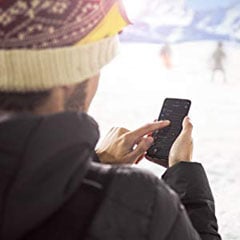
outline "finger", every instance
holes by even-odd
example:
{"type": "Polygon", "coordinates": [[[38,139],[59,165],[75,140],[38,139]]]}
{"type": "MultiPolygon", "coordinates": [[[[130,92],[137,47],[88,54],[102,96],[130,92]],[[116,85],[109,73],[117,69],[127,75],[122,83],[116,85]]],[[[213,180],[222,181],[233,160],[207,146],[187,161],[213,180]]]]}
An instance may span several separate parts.
{"type": "Polygon", "coordinates": [[[145,154],[141,155],[140,157],[138,157],[137,161],[136,159],[134,163],[137,164],[144,158],[145,154]]]}
{"type": "Polygon", "coordinates": [[[112,129],[108,132],[107,137],[120,136],[128,132],[129,132],[129,130],[125,128],[116,127],[112,127],[114,128],[110,128],[112,129]]]}
{"type": "Polygon", "coordinates": [[[185,117],[182,124],[183,130],[183,132],[188,132],[190,135],[192,132],[193,126],[189,117],[185,117]]]}
{"type": "MultiPolygon", "coordinates": [[[[134,141],[135,146],[136,145],[137,145],[141,142],[143,137],[138,138],[136,141],[134,141]]],[[[153,132],[151,132],[147,134],[146,137],[150,137],[153,138],[152,133],[153,132]]],[[[145,136],[144,135],[144,137],[145,137],[145,136]]]]}
{"type": "Polygon", "coordinates": [[[106,136],[112,135],[116,130],[116,127],[112,127],[107,133],[106,136]]]}
{"type": "Polygon", "coordinates": [[[120,128],[116,128],[116,131],[119,136],[124,134],[128,132],[129,132],[129,130],[125,128],[121,128],[123,127],[120,128]]]}
{"type": "MultiPolygon", "coordinates": [[[[148,137],[153,137],[153,132],[150,132],[145,135],[148,137]]],[[[136,142],[135,140],[135,144],[139,144],[140,140],[141,142],[142,137],[140,137],[136,142]]],[[[159,120],[154,120],[154,122],[157,122],[159,120]]]]}
{"type": "Polygon", "coordinates": [[[133,162],[137,160],[142,156],[145,154],[145,153],[153,143],[153,141],[154,141],[152,137],[148,137],[146,138],[142,138],[142,139],[134,150],[130,153],[129,154],[129,160],[130,158],[133,162]]]}
{"type": "Polygon", "coordinates": [[[170,121],[166,120],[162,121],[161,121],[153,123],[148,124],[140,128],[128,133],[127,134],[129,138],[129,139],[133,140],[133,142],[142,137],[158,129],[164,128],[170,124],[170,121]]]}

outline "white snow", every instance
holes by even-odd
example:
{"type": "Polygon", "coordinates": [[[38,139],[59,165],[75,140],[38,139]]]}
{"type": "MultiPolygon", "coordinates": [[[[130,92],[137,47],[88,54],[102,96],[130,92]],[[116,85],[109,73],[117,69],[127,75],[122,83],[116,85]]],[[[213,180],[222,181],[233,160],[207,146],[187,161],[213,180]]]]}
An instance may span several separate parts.
{"type": "Polygon", "coordinates": [[[144,12],[144,16],[141,16],[141,21],[148,23],[148,24],[154,28],[154,27],[163,26],[174,26],[174,25],[182,27],[190,25],[193,19],[194,15],[194,11],[191,9],[187,7],[186,0],[173,0],[163,1],[156,0],[148,3],[146,9],[148,9],[144,12]]]}
{"type": "Polygon", "coordinates": [[[220,23],[219,23],[215,25],[210,24],[210,23],[216,16],[213,14],[206,15],[202,20],[198,22],[196,26],[197,28],[212,34],[227,35],[233,39],[239,39],[240,37],[240,4],[236,3],[235,5],[229,6],[229,7],[225,9],[225,13],[220,23]]]}
{"type": "Polygon", "coordinates": [[[236,35],[240,34],[240,30],[239,26],[240,22],[240,18],[239,14],[240,10],[240,4],[237,4],[230,8],[226,11],[226,15],[223,21],[220,25],[216,27],[215,32],[221,34],[227,34],[235,36],[237,38],[238,36],[236,35]]]}
{"type": "MultiPolygon", "coordinates": [[[[240,90],[240,46],[232,44],[224,44],[227,56],[226,63],[227,83],[223,84],[221,74],[216,75],[215,81],[211,82],[211,55],[215,48],[216,42],[196,42],[180,44],[172,46],[174,68],[166,71],[159,57],[160,45],[136,44],[126,44],[122,45],[121,53],[113,62],[103,69],[98,93],[90,110],[90,114],[98,121],[103,137],[112,126],[121,126],[132,130],[157,118],[164,98],[171,97],[188,98],[192,100],[192,107],[190,113],[194,126],[194,160],[202,163],[206,169],[216,201],[216,210],[221,232],[223,239],[234,240],[240,237],[240,206],[239,202],[240,194],[240,90]]],[[[146,168],[159,175],[165,170],[154,163],[143,160],[138,167],[146,168]]]]}
{"type": "MultiPolygon", "coordinates": [[[[205,10],[195,9],[191,8],[186,0],[154,0],[148,1],[144,0],[140,0],[136,7],[135,0],[127,1],[129,0],[124,0],[126,7],[130,13],[133,12],[136,14],[129,14],[134,16],[133,18],[129,17],[135,22],[145,24],[151,29],[151,39],[156,41],[156,39],[168,40],[170,42],[178,42],[182,40],[194,39],[188,35],[184,36],[184,30],[191,31],[196,34],[196,39],[200,39],[202,37],[210,34],[213,38],[214,34],[216,39],[218,39],[220,35],[222,39],[227,37],[232,40],[240,40],[240,5],[239,1],[234,4],[229,3],[227,7],[222,7],[216,4],[216,8],[205,10]],[[161,36],[160,29],[162,29],[166,36],[161,36]],[[201,14],[201,19],[199,19],[198,13],[201,14]],[[171,33],[166,33],[166,31],[171,33]]],[[[130,27],[125,33],[126,37],[127,32],[137,40],[139,35],[144,39],[144,32],[140,29],[130,27]]]]}
{"type": "Polygon", "coordinates": [[[204,29],[209,26],[209,22],[211,21],[211,16],[207,16],[205,17],[200,21],[199,22],[196,26],[198,29],[204,29]]]}

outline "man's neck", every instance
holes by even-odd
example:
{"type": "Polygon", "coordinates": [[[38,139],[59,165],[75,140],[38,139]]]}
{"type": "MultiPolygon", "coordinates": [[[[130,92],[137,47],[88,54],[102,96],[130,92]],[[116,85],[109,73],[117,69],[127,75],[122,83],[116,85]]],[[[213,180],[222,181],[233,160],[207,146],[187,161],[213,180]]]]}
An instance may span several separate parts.
{"type": "Polygon", "coordinates": [[[51,94],[46,102],[40,106],[34,109],[34,110],[32,113],[36,115],[47,115],[65,111],[65,97],[64,92],[62,88],[57,88],[51,91],[51,94]]]}
{"type": "Polygon", "coordinates": [[[57,88],[52,90],[50,95],[43,104],[37,107],[33,110],[32,111],[28,110],[18,111],[10,111],[0,110],[0,121],[3,120],[7,120],[12,117],[22,113],[27,113],[35,115],[46,115],[53,114],[65,111],[65,98],[64,93],[61,88],[57,88]]]}

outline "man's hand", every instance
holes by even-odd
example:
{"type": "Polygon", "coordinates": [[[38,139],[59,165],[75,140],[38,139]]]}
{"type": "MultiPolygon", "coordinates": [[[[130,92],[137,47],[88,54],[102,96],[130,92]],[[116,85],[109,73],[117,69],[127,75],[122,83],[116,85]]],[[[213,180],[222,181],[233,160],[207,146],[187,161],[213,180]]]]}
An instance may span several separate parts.
{"type": "Polygon", "coordinates": [[[193,127],[191,122],[190,121],[189,117],[185,117],[182,124],[183,128],[180,134],[172,146],[170,151],[169,158],[169,167],[173,166],[174,165],[179,162],[185,161],[186,162],[190,162],[192,158],[193,145],[192,136],[192,131],[193,127]]]}
{"type": "Polygon", "coordinates": [[[112,128],[110,132],[109,132],[96,152],[99,158],[102,163],[117,164],[130,164],[134,163],[144,156],[145,153],[152,144],[154,139],[150,135],[154,131],[166,127],[171,123],[168,121],[161,121],[159,122],[155,122],[144,126],[134,131],[130,131],[126,129],[122,128],[112,128]]]}

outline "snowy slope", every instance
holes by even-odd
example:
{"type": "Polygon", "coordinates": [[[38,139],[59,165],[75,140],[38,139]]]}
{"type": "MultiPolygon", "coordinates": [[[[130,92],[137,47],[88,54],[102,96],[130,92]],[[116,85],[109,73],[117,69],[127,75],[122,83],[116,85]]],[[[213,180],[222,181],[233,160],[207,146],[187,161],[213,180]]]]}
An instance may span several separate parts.
{"type": "Polygon", "coordinates": [[[228,35],[232,37],[233,38],[238,38],[240,35],[240,4],[234,4],[234,5],[228,8],[224,9],[225,8],[210,11],[206,13],[202,16],[203,19],[196,23],[197,28],[204,31],[221,35],[228,35]]]}
{"type": "MultiPolygon", "coordinates": [[[[189,98],[193,101],[190,113],[194,126],[194,160],[202,162],[208,174],[216,202],[216,209],[221,232],[223,239],[232,240],[240,239],[240,208],[239,203],[240,193],[239,189],[240,183],[240,150],[239,146],[240,140],[240,99],[239,95],[240,89],[240,63],[239,59],[240,53],[240,46],[232,44],[224,44],[227,57],[225,64],[228,83],[223,84],[221,74],[217,75],[215,81],[211,83],[211,56],[215,46],[215,42],[205,42],[183,43],[172,46],[174,68],[170,71],[165,69],[159,57],[161,45],[151,44],[124,44],[120,55],[103,70],[98,93],[89,112],[99,121],[102,137],[114,126],[122,126],[132,130],[155,119],[159,113],[164,97],[176,97],[189,98]]],[[[140,163],[139,167],[148,169],[157,174],[163,173],[164,169],[145,160],[140,163]]]]}
{"type": "Polygon", "coordinates": [[[187,8],[186,4],[184,0],[170,0],[168,1],[150,1],[147,6],[144,15],[141,16],[141,21],[146,22],[154,28],[160,26],[187,26],[192,22],[193,16],[193,12],[191,9],[187,8]]]}
{"type": "Polygon", "coordinates": [[[238,4],[237,4],[228,9],[227,9],[225,17],[220,25],[217,27],[216,32],[226,34],[226,33],[232,36],[233,38],[240,39],[240,3],[238,4]]]}
{"type": "Polygon", "coordinates": [[[141,14],[138,19],[135,20],[135,24],[126,29],[122,36],[122,40],[131,41],[150,42],[159,43],[167,41],[174,42],[205,40],[229,40],[240,41],[240,3],[237,3],[228,7],[208,10],[194,11],[188,7],[185,1],[181,0],[181,1],[172,0],[170,1],[152,1],[141,14]],[[145,26],[146,29],[142,30],[140,26],[145,26]]]}

